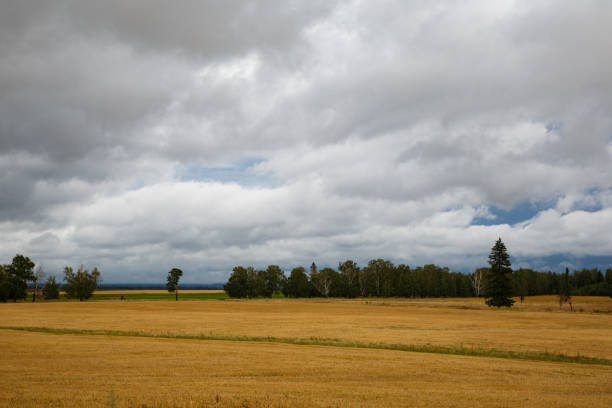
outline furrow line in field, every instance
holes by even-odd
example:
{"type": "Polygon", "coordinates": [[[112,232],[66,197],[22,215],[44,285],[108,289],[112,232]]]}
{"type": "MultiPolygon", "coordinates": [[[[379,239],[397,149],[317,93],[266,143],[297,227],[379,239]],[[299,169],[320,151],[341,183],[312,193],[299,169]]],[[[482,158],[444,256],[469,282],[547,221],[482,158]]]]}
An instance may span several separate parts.
{"type": "Polygon", "coordinates": [[[578,355],[569,355],[561,353],[530,351],[517,351],[475,347],[434,345],[430,344],[403,344],[372,342],[352,341],[336,339],[312,337],[308,338],[300,338],[265,336],[230,335],[216,334],[193,334],[135,331],[83,329],[16,326],[0,326],[0,330],[9,330],[64,335],[63,334],[126,337],[133,337],[211,341],[260,342],[310,346],[319,346],[384,350],[455,355],[538,361],[601,365],[612,366],[612,360],[578,355]]]}

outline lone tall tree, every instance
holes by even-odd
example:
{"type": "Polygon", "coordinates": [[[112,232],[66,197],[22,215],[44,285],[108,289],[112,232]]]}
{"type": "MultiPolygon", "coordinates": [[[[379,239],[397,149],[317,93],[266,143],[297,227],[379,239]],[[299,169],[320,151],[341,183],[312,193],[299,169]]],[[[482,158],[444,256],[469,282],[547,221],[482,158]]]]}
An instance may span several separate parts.
{"type": "Polygon", "coordinates": [[[183,274],[182,270],[181,270],[177,268],[174,268],[168,272],[167,281],[167,290],[170,292],[174,292],[175,294],[175,298],[178,302],[178,283],[180,278],[183,274]]]}
{"type": "Polygon", "coordinates": [[[487,297],[486,304],[490,306],[501,307],[511,307],[515,301],[511,298],[513,291],[511,262],[505,246],[500,237],[492,248],[489,258],[490,271],[487,277],[487,297]]]}

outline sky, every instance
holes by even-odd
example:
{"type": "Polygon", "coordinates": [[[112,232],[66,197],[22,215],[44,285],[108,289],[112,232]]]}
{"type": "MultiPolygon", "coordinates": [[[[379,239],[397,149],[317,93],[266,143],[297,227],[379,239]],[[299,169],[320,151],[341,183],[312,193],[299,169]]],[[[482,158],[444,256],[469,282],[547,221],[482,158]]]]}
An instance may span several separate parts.
{"type": "Polygon", "coordinates": [[[8,263],[16,253],[26,254],[49,274],[60,276],[64,265],[98,267],[105,282],[163,282],[171,267],[182,268],[185,282],[225,282],[234,265],[280,265],[285,271],[299,265],[335,266],[349,258],[364,266],[369,259],[382,258],[414,266],[433,263],[466,273],[485,265],[493,243],[501,236],[512,257],[513,266],[558,271],[568,268],[612,267],[612,1],[389,1],[273,0],[151,1],[11,0],[0,3],[0,263],[8,263]]]}

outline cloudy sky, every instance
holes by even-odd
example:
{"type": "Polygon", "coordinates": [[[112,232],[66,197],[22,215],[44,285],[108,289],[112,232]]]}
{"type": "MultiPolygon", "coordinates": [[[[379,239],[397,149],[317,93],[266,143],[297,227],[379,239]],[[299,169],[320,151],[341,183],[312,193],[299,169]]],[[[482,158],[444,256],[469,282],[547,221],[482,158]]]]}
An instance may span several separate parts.
{"type": "Polygon", "coordinates": [[[413,266],[434,263],[466,272],[485,265],[492,243],[501,236],[513,257],[513,265],[560,271],[563,267],[612,266],[612,2],[606,1],[250,1],[105,1],[59,0],[51,2],[11,0],[0,3],[0,262],[7,264],[15,253],[24,253],[53,274],[66,265],[99,266],[105,282],[163,282],[170,267],[183,268],[185,282],[224,282],[234,265],[328,265],[350,258],[361,264],[378,257],[413,266]]]}

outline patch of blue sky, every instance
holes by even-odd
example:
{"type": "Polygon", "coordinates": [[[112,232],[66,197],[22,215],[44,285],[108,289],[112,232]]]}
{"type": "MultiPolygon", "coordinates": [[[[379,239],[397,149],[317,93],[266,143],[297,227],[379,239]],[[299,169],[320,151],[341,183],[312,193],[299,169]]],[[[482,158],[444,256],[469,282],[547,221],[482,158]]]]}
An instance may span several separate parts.
{"type": "MultiPolygon", "coordinates": [[[[505,209],[495,206],[489,206],[488,209],[489,216],[475,217],[472,221],[471,225],[497,225],[504,224],[513,225],[531,219],[541,212],[556,207],[559,197],[554,197],[547,200],[532,201],[528,200],[521,201],[515,204],[509,209],[505,209]]],[[[574,204],[570,211],[578,211],[595,212],[604,209],[597,196],[603,191],[597,188],[593,188],[585,191],[585,199],[579,201],[574,204]]]]}
{"type": "Polygon", "coordinates": [[[255,171],[255,166],[263,160],[254,160],[252,159],[239,162],[229,166],[207,166],[193,163],[178,167],[175,172],[175,176],[178,180],[183,181],[217,182],[224,183],[236,183],[242,186],[249,187],[273,187],[279,185],[280,181],[272,173],[263,173],[255,171]]]}
{"type": "Polygon", "coordinates": [[[129,187],[128,185],[128,190],[131,191],[139,190],[140,189],[144,187],[145,185],[144,181],[140,180],[135,180],[129,187]]]}
{"type": "Polygon", "coordinates": [[[472,221],[471,225],[495,225],[506,224],[513,225],[530,219],[534,217],[540,212],[552,208],[554,208],[557,202],[556,196],[554,199],[543,201],[529,201],[527,200],[516,203],[513,207],[507,210],[494,206],[487,207],[490,216],[484,217],[475,217],[472,221]]]}
{"type": "MultiPolygon", "coordinates": [[[[522,268],[527,268],[542,272],[546,272],[551,271],[555,273],[559,273],[564,272],[566,267],[572,272],[576,270],[597,268],[604,273],[608,268],[612,268],[612,256],[594,256],[590,255],[578,257],[567,254],[557,254],[539,257],[527,257],[513,256],[510,248],[510,253],[511,269],[516,270],[522,268]]],[[[483,255],[481,261],[471,266],[464,265],[454,267],[450,265],[451,271],[466,273],[471,273],[476,269],[482,267],[488,267],[487,257],[483,255]]],[[[443,259],[435,263],[441,266],[450,266],[443,259]]],[[[410,266],[420,266],[411,264],[410,266]]]]}
{"type": "Polygon", "coordinates": [[[594,212],[602,210],[603,206],[597,197],[599,195],[607,191],[605,189],[597,188],[591,188],[586,191],[585,195],[586,199],[580,201],[574,206],[573,210],[580,210],[588,212],[594,212]]]}
{"type": "Polygon", "coordinates": [[[548,133],[561,133],[563,126],[562,122],[554,121],[553,121],[546,124],[546,129],[548,133]]]}
{"type": "Polygon", "coordinates": [[[572,256],[571,254],[556,254],[543,257],[511,257],[512,268],[517,269],[522,267],[540,271],[544,271],[563,272],[566,267],[571,271],[576,270],[597,268],[603,272],[607,269],[612,267],[612,256],[596,256],[590,255],[579,257],[572,256]]]}

